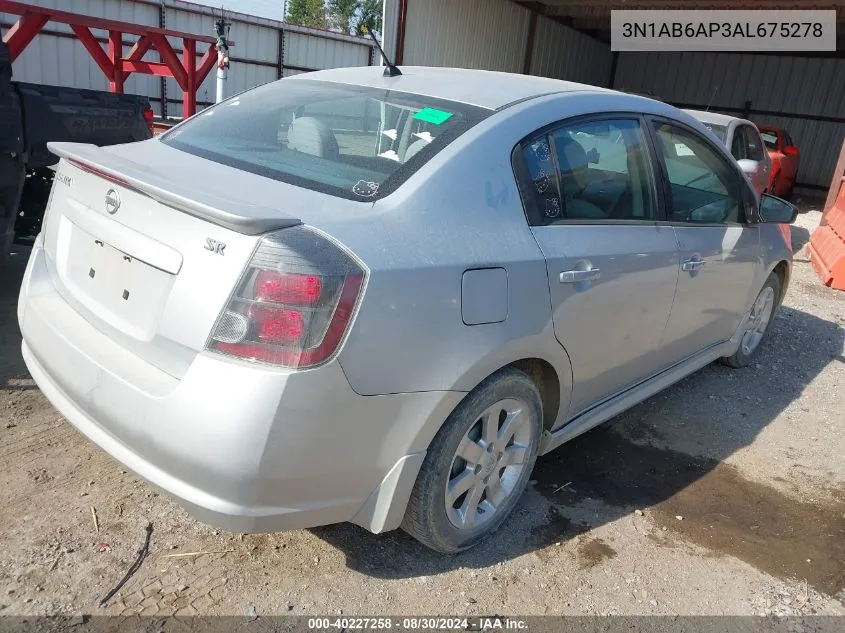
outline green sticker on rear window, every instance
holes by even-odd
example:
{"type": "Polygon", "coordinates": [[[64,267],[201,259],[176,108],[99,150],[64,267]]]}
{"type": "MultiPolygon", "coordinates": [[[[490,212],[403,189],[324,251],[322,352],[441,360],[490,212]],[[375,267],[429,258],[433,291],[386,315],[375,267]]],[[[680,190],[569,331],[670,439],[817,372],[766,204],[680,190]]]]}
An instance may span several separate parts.
{"type": "Polygon", "coordinates": [[[414,115],[415,119],[437,125],[441,125],[454,115],[453,113],[433,108],[427,107],[421,110],[414,115]]]}

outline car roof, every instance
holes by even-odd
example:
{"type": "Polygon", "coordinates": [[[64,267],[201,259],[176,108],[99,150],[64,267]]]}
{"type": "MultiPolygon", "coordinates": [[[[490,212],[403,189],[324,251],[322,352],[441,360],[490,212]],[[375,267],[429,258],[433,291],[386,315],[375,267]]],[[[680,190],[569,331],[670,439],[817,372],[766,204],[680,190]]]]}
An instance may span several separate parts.
{"type": "Polygon", "coordinates": [[[614,91],[590,85],[529,75],[459,68],[401,66],[402,76],[385,78],[383,66],[339,68],[296,75],[297,79],[316,80],[389,89],[496,110],[513,103],[548,94],[582,91],[614,93],[614,91]]]}
{"type": "Polygon", "coordinates": [[[695,118],[700,121],[718,125],[729,126],[732,124],[745,124],[754,125],[751,121],[737,117],[727,115],[709,111],[704,111],[688,109],[684,109],[683,111],[688,113],[695,118]]]}

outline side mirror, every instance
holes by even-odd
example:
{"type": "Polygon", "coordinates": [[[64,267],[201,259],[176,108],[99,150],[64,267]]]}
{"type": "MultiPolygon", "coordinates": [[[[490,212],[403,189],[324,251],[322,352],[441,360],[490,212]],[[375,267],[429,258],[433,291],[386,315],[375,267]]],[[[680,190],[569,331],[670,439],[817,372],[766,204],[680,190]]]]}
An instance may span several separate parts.
{"type": "Polygon", "coordinates": [[[600,155],[597,149],[594,147],[587,152],[588,163],[593,164],[597,164],[600,159],[600,155]]]}
{"type": "Polygon", "coordinates": [[[795,157],[799,156],[799,147],[792,145],[790,146],[786,146],[783,150],[784,155],[788,156],[795,157]]]}
{"type": "Polygon", "coordinates": [[[737,161],[743,173],[747,176],[752,176],[758,173],[759,166],[758,162],[748,159],[741,159],[737,161]]]}
{"type": "Polygon", "coordinates": [[[759,211],[762,223],[782,223],[791,224],[796,218],[798,211],[796,207],[790,203],[784,200],[768,194],[762,194],[760,198],[759,211]]]}

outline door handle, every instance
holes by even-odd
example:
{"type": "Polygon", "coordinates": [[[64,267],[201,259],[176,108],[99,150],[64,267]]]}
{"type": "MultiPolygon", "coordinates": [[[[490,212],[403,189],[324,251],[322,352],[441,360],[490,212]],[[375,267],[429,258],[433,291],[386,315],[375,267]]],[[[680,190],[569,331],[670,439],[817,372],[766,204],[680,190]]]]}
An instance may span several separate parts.
{"type": "Polygon", "coordinates": [[[596,280],[600,278],[601,271],[597,268],[593,268],[588,270],[570,270],[561,272],[559,277],[560,283],[576,283],[596,280]]]}
{"type": "Polygon", "coordinates": [[[687,272],[695,271],[704,266],[706,262],[702,260],[688,260],[681,263],[681,267],[683,271],[689,271],[687,272]]]}

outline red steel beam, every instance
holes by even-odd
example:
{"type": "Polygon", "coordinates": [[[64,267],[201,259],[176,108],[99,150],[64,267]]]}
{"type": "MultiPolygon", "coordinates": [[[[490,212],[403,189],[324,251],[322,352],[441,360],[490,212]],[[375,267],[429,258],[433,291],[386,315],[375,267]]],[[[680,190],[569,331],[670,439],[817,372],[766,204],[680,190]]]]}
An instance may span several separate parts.
{"type": "Polygon", "coordinates": [[[196,109],[196,91],[214,67],[217,59],[216,38],[73,13],[47,7],[35,6],[12,0],[0,0],[0,13],[16,14],[22,17],[8,30],[4,39],[9,46],[12,60],[17,57],[49,21],[67,23],[109,81],[109,87],[112,92],[123,93],[125,80],[131,72],[135,72],[174,78],[183,90],[183,115],[187,117],[193,115],[196,109]],[[123,53],[123,33],[138,35],[138,39],[125,57],[123,53]],[[103,48],[90,29],[100,29],[108,31],[107,50],[103,48]],[[169,42],[168,37],[182,39],[182,54],[181,60],[169,42]],[[153,48],[159,53],[160,62],[143,61],[144,55],[153,48]],[[197,62],[197,42],[203,42],[209,45],[198,64],[197,62]]]}
{"type": "Polygon", "coordinates": [[[122,34],[120,31],[110,30],[108,44],[108,56],[111,66],[111,74],[109,88],[111,92],[122,94],[124,89],[124,82],[125,76],[121,67],[121,61],[123,57],[123,47],[122,34]]]}
{"type": "Polygon", "coordinates": [[[207,77],[211,71],[216,66],[217,60],[217,51],[215,45],[210,45],[201,59],[198,66],[197,71],[196,85],[199,87],[207,77]]]}
{"type": "MultiPolygon", "coordinates": [[[[11,58],[13,62],[18,56],[39,32],[47,22],[49,18],[40,13],[27,12],[23,12],[17,23],[8,30],[4,40],[8,45],[11,58]]],[[[2,3],[0,3],[0,12],[3,11],[2,3]]]]}
{"type": "Polygon", "coordinates": [[[193,115],[196,111],[196,91],[198,86],[196,68],[196,40],[185,40],[183,43],[183,57],[182,61],[186,75],[186,83],[183,89],[183,117],[187,118],[193,115]]]}
{"type": "Polygon", "coordinates": [[[100,68],[107,78],[111,78],[113,67],[109,58],[97,40],[86,26],[78,25],[70,25],[77,37],[100,68]]]}
{"type": "Polygon", "coordinates": [[[145,35],[140,37],[130,50],[129,53],[125,59],[131,61],[140,61],[153,44],[149,37],[145,35]]]}
{"type": "MultiPolygon", "coordinates": [[[[150,37],[156,50],[158,51],[163,63],[167,65],[171,71],[174,78],[182,89],[185,90],[187,85],[187,75],[186,68],[182,64],[166,37],[160,34],[149,34],[150,37]]],[[[185,39],[183,42],[183,50],[188,42],[194,40],[185,39]]]]}
{"type": "Polygon", "coordinates": [[[125,59],[121,61],[121,70],[126,75],[135,72],[163,77],[173,77],[172,73],[166,64],[158,62],[151,62],[140,60],[137,61],[125,59]]]}

